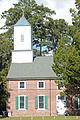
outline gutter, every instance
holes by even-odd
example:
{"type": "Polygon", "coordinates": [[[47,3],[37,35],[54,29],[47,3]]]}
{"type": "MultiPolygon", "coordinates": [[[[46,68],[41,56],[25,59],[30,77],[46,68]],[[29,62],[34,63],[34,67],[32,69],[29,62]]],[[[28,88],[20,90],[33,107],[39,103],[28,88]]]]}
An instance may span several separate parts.
{"type": "Polygon", "coordinates": [[[14,80],[57,80],[56,77],[21,77],[9,78],[7,76],[6,80],[11,80],[9,81],[14,80]]]}

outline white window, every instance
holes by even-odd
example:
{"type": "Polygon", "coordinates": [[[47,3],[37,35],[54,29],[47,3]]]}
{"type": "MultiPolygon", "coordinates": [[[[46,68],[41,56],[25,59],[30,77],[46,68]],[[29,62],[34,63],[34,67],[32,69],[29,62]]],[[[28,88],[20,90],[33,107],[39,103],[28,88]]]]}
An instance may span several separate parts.
{"type": "Polygon", "coordinates": [[[18,84],[18,88],[21,89],[26,89],[26,82],[24,81],[19,81],[18,84]]]}
{"type": "Polygon", "coordinates": [[[45,81],[38,81],[38,85],[37,83],[38,89],[45,89],[45,81]]]}
{"type": "Polygon", "coordinates": [[[25,35],[21,34],[21,42],[24,42],[24,36],[25,35]]]}
{"type": "Polygon", "coordinates": [[[38,109],[40,110],[41,109],[45,109],[45,96],[41,95],[39,95],[38,98],[38,109]]]}

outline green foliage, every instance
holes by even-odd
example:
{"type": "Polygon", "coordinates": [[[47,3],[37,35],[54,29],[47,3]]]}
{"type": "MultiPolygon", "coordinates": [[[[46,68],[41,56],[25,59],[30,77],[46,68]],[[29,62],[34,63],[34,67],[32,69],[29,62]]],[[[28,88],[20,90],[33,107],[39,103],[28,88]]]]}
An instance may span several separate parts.
{"type": "Polygon", "coordinates": [[[54,63],[52,67],[53,67],[53,69],[62,81],[63,80],[65,79],[66,81],[66,85],[68,81],[69,84],[72,80],[80,80],[80,57],[78,52],[75,47],[76,46],[74,46],[69,43],[69,39],[67,37],[63,37],[59,40],[58,45],[58,47],[55,54],[54,55],[54,63]]]}
{"type": "Polygon", "coordinates": [[[60,85],[62,81],[64,85],[67,88],[65,92],[66,92],[67,95],[68,93],[72,95],[72,94],[75,95],[79,94],[80,88],[79,90],[80,86],[80,1],[76,0],[75,5],[76,3],[77,11],[75,11],[75,10],[71,8],[70,11],[72,14],[72,24],[74,25],[69,25],[67,29],[66,34],[62,37],[61,38],[58,43],[56,53],[54,55],[54,64],[52,66],[53,69],[57,75],[58,77],[59,83],[60,85]],[[72,36],[72,40],[71,40],[68,38],[69,34],[71,38],[72,36]]]}
{"type": "Polygon", "coordinates": [[[63,36],[66,34],[68,24],[66,23],[64,19],[54,20],[50,18],[49,21],[46,22],[47,34],[47,40],[49,50],[50,48],[54,50],[56,50],[58,40],[63,36]],[[49,43],[48,44],[48,42],[49,42],[49,43]]]}
{"type": "Polygon", "coordinates": [[[78,51],[80,57],[80,31],[78,32],[76,32],[73,37],[73,44],[76,48],[77,52],[78,51]]]}
{"type": "Polygon", "coordinates": [[[75,5],[77,10],[71,8],[70,11],[70,12],[72,16],[72,22],[73,26],[70,27],[73,27],[73,30],[71,30],[76,32],[72,33],[74,32],[71,33],[74,34],[78,31],[80,32],[80,1],[79,0],[75,0],[75,5]]]}
{"type": "Polygon", "coordinates": [[[40,51],[36,49],[33,49],[34,54],[35,58],[36,56],[40,56],[40,51]]]}
{"type": "Polygon", "coordinates": [[[0,35],[0,113],[4,110],[6,110],[6,78],[10,64],[11,60],[11,50],[13,47],[13,45],[11,41],[10,40],[6,40],[5,36],[4,38],[3,35],[0,35]]]}

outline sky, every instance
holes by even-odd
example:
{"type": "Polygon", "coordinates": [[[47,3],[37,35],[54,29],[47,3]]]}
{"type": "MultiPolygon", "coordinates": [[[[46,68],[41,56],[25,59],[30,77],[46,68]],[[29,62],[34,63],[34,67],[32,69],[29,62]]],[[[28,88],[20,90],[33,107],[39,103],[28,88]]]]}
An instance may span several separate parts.
{"type": "MultiPolygon", "coordinates": [[[[70,8],[75,8],[75,0],[37,0],[35,1],[39,4],[44,4],[44,6],[48,7],[53,10],[55,10],[56,14],[56,15],[53,16],[53,19],[61,19],[59,18],[64,19],[65,19],[67,23],[68,22],[70,25],[71,23],[71,15],[69,11],[70,8]]],[[[13,7],[13,3],[17,3],[19,1],[17,0],[0,0],[0,27],[2,27],[4,25],[5,21],[5,19],[1,19],[1,13],[6,10],[7,10],[12,7],[13,7]]],[[[0,33],[4,31],[2,30],[0,30],[0,33]]]]}

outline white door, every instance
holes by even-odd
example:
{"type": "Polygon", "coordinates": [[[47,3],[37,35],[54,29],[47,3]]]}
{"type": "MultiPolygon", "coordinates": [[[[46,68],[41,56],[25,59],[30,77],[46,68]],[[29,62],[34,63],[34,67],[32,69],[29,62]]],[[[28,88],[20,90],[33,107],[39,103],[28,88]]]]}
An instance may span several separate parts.
{"type": "Polygon", "coordinates": [[[66,110],[66,97],[65,96],[57,95],[56,98],[56,106],[57,114],[62,115],[64,115],[66,110]]]}

